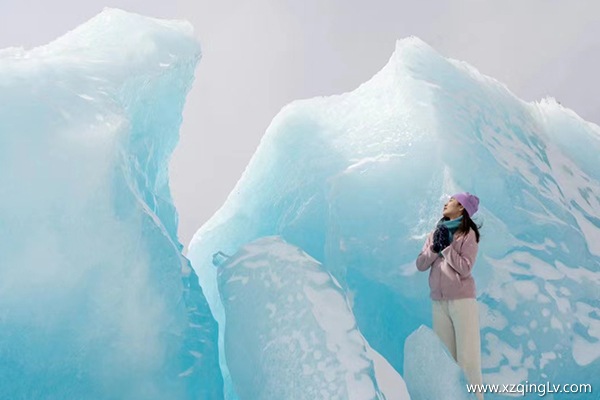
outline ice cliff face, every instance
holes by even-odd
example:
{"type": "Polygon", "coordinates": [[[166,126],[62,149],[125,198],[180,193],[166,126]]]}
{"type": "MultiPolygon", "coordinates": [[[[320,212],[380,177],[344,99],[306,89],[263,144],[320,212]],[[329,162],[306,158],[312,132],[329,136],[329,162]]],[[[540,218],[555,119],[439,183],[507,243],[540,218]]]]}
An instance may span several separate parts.
{"type": "MultiPolygon", "coordinates": [[[[227,309],[223,308],[211,255],[219,250],[231,255],[253,239],[276,234],[316,259],[339,281],[349,298],[361,334],[401,373],[403,369],[403,342],[419,325],[432,323],[426,274],[418,274],[413,263],[428,232],[440,216],[446,196],[466,189],[482,198],[476,221],[483,224],[480,252],[474,271],[481,311],[484,381],[492,383],[546,382],[562,383],[585,382],[600,385],[600,247],[600,168],[600,128],[584,121],[552,100],[530,103],[521,101],[500,84],[463,63],[446,59],[415,37],[400,41],[388,64],[370,80],[349,94],[292,102],[275,117],[247,169],[221,209],[196,233],[188,252],[222,332],[227,330],[227,309]]],[[[221,358],[221,366],[228,381],[227,362],[221,358]]]]}
{"type": "Polygon", "coordinates": [[[201,52],[188,23],[156,20],[108,9],[90,21],[47,45],[30,50],[11,48],[0,51],[0,321],[0,398],[177,399],[217,398],[222,396],[222,379],[217,365],[216,325],[194,274],[177,239],[177,216],[168,187],[168,159],[177,142],[182,109],[201,52]]]}

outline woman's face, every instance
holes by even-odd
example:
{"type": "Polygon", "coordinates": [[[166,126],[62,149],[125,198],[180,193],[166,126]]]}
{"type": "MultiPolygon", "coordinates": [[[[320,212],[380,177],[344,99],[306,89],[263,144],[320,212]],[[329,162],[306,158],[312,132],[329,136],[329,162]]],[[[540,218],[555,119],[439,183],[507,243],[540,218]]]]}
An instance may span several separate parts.
{"type": "Polygon", "coordinates": [[[451,197],[444,206],[443,211],[443,216],[448,218],[451,219],[455,219],[461,216],[464,208],[457,200],[452,197],[451,197]]]}

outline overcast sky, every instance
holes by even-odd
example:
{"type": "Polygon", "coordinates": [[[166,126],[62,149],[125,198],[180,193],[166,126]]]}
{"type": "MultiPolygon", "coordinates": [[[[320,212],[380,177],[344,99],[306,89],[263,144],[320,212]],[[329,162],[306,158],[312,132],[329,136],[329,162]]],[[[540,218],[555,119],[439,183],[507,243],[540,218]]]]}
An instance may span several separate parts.
{"type": "Polygon", "coordinates": [[[0,48],[19,46],[29,48],[47,43],[88,20],[106,7],[115,7],[153,17],[190,20],[202,47],[203,56],[196,73],[196,80],[185,108],[180,142],[171,162],[171,188],[180,217],[180,241],[186,246],[196,230],[221,206],[241,175],[270,122],[282,107],[293,100],[348,92],[368,80],[387,63],[398,39],[413,35],[421,38],[445,56],[464,61],[502,82],[519,97],[530,101],[552,96],[587,120],[600,124],[600,78],[600,0],[453,0],[443,1],[369,0],[259,0],[253,1],[207,0],[0,0],[0,48]]]}

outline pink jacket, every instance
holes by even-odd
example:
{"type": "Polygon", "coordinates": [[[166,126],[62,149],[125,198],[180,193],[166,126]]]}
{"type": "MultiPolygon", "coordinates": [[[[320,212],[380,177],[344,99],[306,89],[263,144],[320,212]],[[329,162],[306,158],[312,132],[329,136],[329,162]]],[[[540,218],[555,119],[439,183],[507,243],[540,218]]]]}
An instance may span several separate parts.
{"type": "Polygon", "coordinates": [[[429,285],[431,290],[430,297],[434,300],[444,300],[466,298],[476,298],[476,289],[474,280],[471,274],[471,271],[475,262],[478,250],[478,245],[474,231],[471,229],[467,235],[461,234],[456,234],[451,244],[442,251],[442,255],[432,252],[430,248],[432,244],[433,231],[429,234],[421,252],[416,261],[416,266],[419,271],[425,271],[431,267],[429,278],[429,285]]]}

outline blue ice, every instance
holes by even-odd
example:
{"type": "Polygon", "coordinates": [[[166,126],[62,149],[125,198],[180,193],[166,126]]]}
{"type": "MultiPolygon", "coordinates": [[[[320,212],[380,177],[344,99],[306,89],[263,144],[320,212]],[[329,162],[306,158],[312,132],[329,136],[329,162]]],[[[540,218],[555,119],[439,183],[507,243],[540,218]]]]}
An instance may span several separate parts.
{"type": "Polygon", "coordinates": [[[436,400],[441,399],[464,400],[476,400],[475,393],[468,393],[467,386],[468,382],[462,370],[456,363],[443,343],[432,330],[425,326],[421,326],[405,340],[404,377],[412,400],[436,400]]]}
{"type": "Polygon", "coordinates": [[[280,399],[332,400],[405,399],[409,399],[404,382],[397,372],[370,348],[358,330],[347,298],[343,290],[323,266],[299,248],[283,241],[279,236],[260,238],[245,245],[235,254],[219,265],[218,284],[227,317],[225,333],[225,355],[236,391],[240,398],[257,400],[280,399]],[[381,387],[376,376],[380,375],[381,387]]]}
{"type": "MultiPolygon", "coordinates": [[[[527,104],[502,85],[464,63],[444,58],[416,37],[401,40],[386,66],[366,83],[346,94],[294,102],[283,109],[273,120],[253,158],[226,202],[195,236],[189,248],[192,269],[177,238],[177,215],[168,187],[168,160],[177,142],[182,110],[201,52],[189,23],[152,19],[109,8],[89,22],[45,46],[33,49],[9,48],[0,51],[0,363],[0,398],[253,399],[256,384],[263,385],[264,393],[302,396],[306,393],[344,398],[407,398],[411,390],[411,371],[424,361],[406,339],[415,331],[422,347],[437,343],[416,329],[432,322],[426,275],[417,272],[413,262],[449,194],[466,189],[482,200],[477,221],[483,223],[480,255],[474,269],[480,307],[484,383],[587,383],[600,388],[600,129],[551,99],[527,104]],[[253,270],[249,254],[259,262],[253,270]]],[[[439,376],[443,363],[430,367],[439,376]]]]}
{"type": "Polygon", "coordinates": [[[177,214],[169,192],[167,168],[169,157],[177,142],[182,110],[201,53],[189,23],[151,19],[109,8],[92,20],[45,46],[33,49],[11,48],[0,51],[0,321],[0,399],[213,399],[223,397],[223,385],[217,357],[217,327],[191,266],[182,255],[182,246],[177,239],[177,214]]]}
{"type": "Polygon", "coordinates": [[[237,323],[238,335],[228,327],[228,309],[223,306],[212,255],[218,251],[231,255],[258,238],[276,235],[310,255],[334,277],[350,299],[358,329],[370,346],[388,361],[400,374],[404,374],[404,342],[421,324],[432,326],[427,274],[417,273],[414,262],[426,235],[434,225],[449,194],[468,190],[482,199],[476,222],[483,223],[479,257],[474,269],[480,307],[483,383],[500,384],[539,383],[587,383],[600,388],[600,151],[600,127],[585,121],[550,98],[527,104],[500,83],[463,62],[447,59],[415,37],[399,41],[388,63],[375,76],[351,92],[335,96],[296,101],[284,107],[272,121],[250,163],[222,207],[196,234],[189,247],[189,256],[220,329],[220,362],[227,388],[231,385],[223,331],[231,338],[245,334],[244,324],[237,323]]]}

